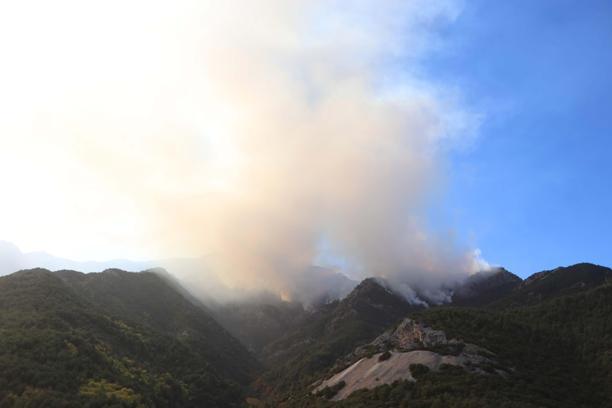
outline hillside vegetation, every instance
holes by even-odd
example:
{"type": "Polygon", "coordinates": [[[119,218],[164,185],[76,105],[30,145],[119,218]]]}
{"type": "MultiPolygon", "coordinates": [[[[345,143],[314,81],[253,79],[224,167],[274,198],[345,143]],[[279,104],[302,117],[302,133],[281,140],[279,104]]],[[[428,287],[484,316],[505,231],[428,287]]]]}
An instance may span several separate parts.
{"type": "Polygon", "coordinates": [[[345,299],[323,305],[309,316],[301,325],[265,348],[263,352],[263,361],[268,370],[258,381],[257,388],[262,394],[279,395],[295,391],[299,392],[329,370],[338,358],[350,352],[357,346],[371,341],[387,328],[397,322],[409,312],[417,308],[404,299],[378,283],[373,279],[365,279],[345,299]]]}
{"type": "Polygon", "coordinates": [[[332,407],[593,408],[612,408],[612,270],[587,263],[537,273],[524,281],[502,268],[471,278],[455,290],[452,304],[428,307],[414,306],[377,279],[365,279],[345,298],[308,309],[276,299],[252,300],[208,310],[162,271],[134,273],[112,270],[90,275],[72,271],[51,272],[41,269],[22,271],[0,278],[0,407],[332,407]],[[358,371],[346,371],[359,363],[363,373],[363,383],[358,371]],[[386,372],[386,367],[402,370],[400,374],[386,372]],[[240,342],[216,321],[222,321],[240,342]]]}
{"type": "MultiPolygon", "coordinates": [[[[497,276],[490,277],[495,284],[488,283],[481,285],[484,289],[504,293],[501,297],[492,298],[489,294],[476,291],[472,294],[481,306],[467,307],[454,304],[409,312],[408,316],[445,332],[448,336],[479,345],[494,353],[500,366],[510,373],[505,376],[472,374],[458,367],[444,366],[440,371],[416,370],[416,382],[402,381],[378,387],[372,390],[358,390],[342,401],[332,402],[328,401],[339,389],[313,395],[311,386],[285,393],[279,405],[289,407],[529,407],[612,407],[612,287],[610,269],[588,264],[580,264],[572,267],[547,271],[523,282],[507,276],[501,279],[497,276]]],[[[327,372],[318,378],[323,379],[331,377],[327,372]]],[[[466,298],[461,298],[461,304],[469,303],[466,298]]]]}
{"type": "Polygon", "coordinates": [[[75,272],[53,273],[41,269],[18,272],[0,279],[0,407],[105,406],[166,406],[221,407],[240,406],[245,386],[258,366],[245,349],[211,318],[203,308],[191,302],[158,275],[150,272],[135,274],[115,270],[97,274],[82,274],[75,272]]]}

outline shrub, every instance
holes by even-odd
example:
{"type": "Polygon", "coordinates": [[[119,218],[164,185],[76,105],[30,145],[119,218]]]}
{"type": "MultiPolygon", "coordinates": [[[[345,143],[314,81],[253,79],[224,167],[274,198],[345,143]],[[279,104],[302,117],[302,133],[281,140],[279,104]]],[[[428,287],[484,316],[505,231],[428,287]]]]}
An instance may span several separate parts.
{"type": "Polygon", "coordinates": [[[330,387],[326,387],[317,393],[317,396],[319,396],[323,397],[327,399],[331,399],[347,384],[343,381],[341,381],[330,387]]]}
{"type": "Polygon", "coordinates": [[[379,362],[385,361],[389,359],[391,357],[391,353],[388,351],[386,351],[381,354],[380,355],[378,359],[379,362]]]}
{"type": "Polygon", "coordinates": [[[430,372],[430,368],[422,364],[410,364],[409,368],[412,376],[416,379],[430,372]]]}

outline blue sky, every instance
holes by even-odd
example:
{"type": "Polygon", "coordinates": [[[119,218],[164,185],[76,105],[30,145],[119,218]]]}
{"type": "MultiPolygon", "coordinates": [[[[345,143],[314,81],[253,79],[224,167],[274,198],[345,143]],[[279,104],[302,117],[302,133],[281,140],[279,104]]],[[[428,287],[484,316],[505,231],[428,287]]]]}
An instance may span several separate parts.
{"type": "Polygon", "coordinates": [[[478,140],[468,149],[457,151],[452,154],[447,209],[457,230],[481,249],[484,258],[524,277],[534,272],[583,261],[612,265],[612,2],[551,0],[499,2],[472,0],[467,2],[461,16],[441,33],[446,45],[443,52],[436,53],[427,60],[424,71],[439,81],[457,87],[468,105],[485,114],[478,140]]]}

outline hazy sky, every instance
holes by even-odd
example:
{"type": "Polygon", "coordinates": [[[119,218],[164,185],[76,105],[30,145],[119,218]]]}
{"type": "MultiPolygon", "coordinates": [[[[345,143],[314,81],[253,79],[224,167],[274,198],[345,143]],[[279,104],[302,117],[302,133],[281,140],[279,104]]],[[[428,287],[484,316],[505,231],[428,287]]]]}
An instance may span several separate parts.
{"type": "Polygon", "coordinates": [[[78,260],[121,258],[147,259],[204,255],[233,285],[279,283],[279,291],[314,261],[324,259],[350,269],[353,274],[378,275],[421,284],[471,272],[483,258],[523,275],[578,260],[612,264],[609,235],[612,219],[610,120],[612,13],[610,3],[554,1],[528,2],[356,0],[352,1],[190,1],[42,1],[0,2],[0,182],[4,193],[0,206],[0,237],[27,251],[42,250],[78,260]]]}

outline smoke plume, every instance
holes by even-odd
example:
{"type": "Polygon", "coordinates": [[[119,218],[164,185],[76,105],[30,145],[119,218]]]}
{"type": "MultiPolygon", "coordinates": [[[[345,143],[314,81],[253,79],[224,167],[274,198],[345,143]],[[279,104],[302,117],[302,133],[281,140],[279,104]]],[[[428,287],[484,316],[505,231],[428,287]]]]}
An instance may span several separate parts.
{"type": "MultiPolygon", "coordinates": [[[[448,234],[433,233],[427,226],[426,211],[444,183],[445,152],[468,139],[475,129],[475,116],[462,110],[453,91],[426,79],[418,62],[445,45],[434,35],[438,26],[452,22],[460,10],[454,1],[294,0],[257,0],[148,2],[131,0],[93,4],[63,0],[50,6],[43,2],[4,11],[4,30],[18,31],[24,39],[21,48],[2,42],[7,60],[0,80],[10,91],[0,98],[0,105],[7,118],[0,123],[0,161],[8,190],[17,202],[3,211],[10,239],[28,248],[52,244],[50,251],[69,256],[132,256],[143,257],[204,256],[207,270],[229,288],[267,289],[290,297],[306,296],[303,291],[322,292],[309,277],[317,260],[325,259],[350,277],[382,276],[410,296],[411,290],[432,291],[479,268],[479,259],[473,250],[448,234]],[[37,24],[39,37],[28,31],[37,24]],[[91,247],[106,248],[105,252],[91,252],[91,247]],[[24,221],[37,226],[24,231],[24,221]],[[20,15],[28,24],[17,26],[20,15]]],[[[183,277],[192,287],[200,281],[192,271],[183,277]]]]}

